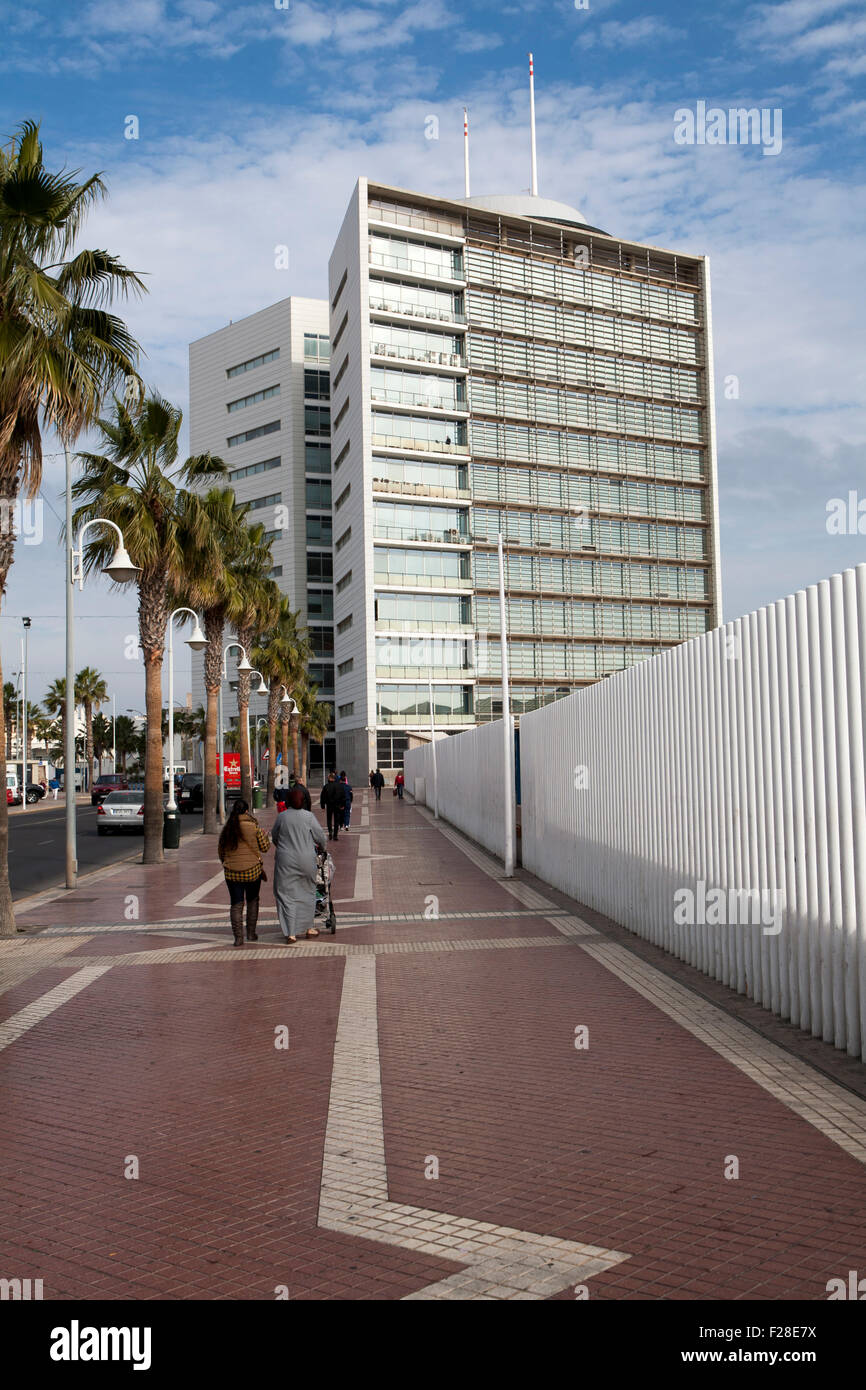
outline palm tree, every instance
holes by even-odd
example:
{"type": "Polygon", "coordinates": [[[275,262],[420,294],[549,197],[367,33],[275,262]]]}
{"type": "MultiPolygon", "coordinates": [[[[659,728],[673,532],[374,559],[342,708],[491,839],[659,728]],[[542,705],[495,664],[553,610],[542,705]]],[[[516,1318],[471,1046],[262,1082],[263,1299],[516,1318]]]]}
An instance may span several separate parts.
{"type": "Polygon", "coordinates": [[[183,583],[177,590],[178,602],[202,610],[204,631],[207,641],[203,662],[206,700],[203,763],[203,834],[215,834],[218,828],[217,728],[219,691],[221,686],[225,631],[227,623],[236,622],[242,615],[243,608],[236,571],[248,544],[248,531],[245,521],[248,505],[237,503],[233,491],[228,488],[211,488],[203,499],[203,511],[209,531],[209,543],[189,556],[183,583]]]}
{"type": "MultiPolygon", "coordinates": [[[[139,638],[145,664],[145,707],[147,723],[144,806],[144,863],[162,862],[163,798],[163,744],[161,726],[163,658],[171,594],[182,586],[187,556],[210,544],[210,532],[198,485],[227,470],[223,462],[209,454],[190,457],[180,464],[178,443],[183,413],[154,392],[131,408],[115,396],[112,418],[98,421],[106,453],[81,453],[84,473],[73,485],[73,495],[81,504],[75,513],[75,527],[100,515],[119,525],[133,563],[138,566],[139,638]]],[[[85,564],[88,569],[105,565],[116,544],[116,536],[103,528],[85,547],[85,564]]]]}
{"type": "MultiPolygon", "coordinates": [[[[273,562],[269,543],[265,541],[265,529],[260,523],[249,527],[247,546],[234,570],[238,588],[239,616],[235,624],[238,642],[249,653],[260,633],[268,630],[273,624],[279,612],[282,595],[274,580],[269,577],[273,562]]],[[[237,694],[238,715],[241,744],[241,797],[247,801],[251,801],[248,713],[250,694],[250,675],[239,671],[237,694]]]]}
{"type": "MultiPolygon", "coordinates": [[[[73,250],[89,207],[106,195],[105,185],[97,174],[80,182],[76,171],[51,172],[44,165],[38,125],[28,120],[0,153],[0,506],[8,515],[22,491],[30,499],[38,493],[42,470],[42,430],[53,427],[64,442],[71,442],[97,417],[105,393],[120,386],[124,378],[134,377],[139,348],[123,323],[107,310],[117,297],[145,290],[140,278],[105,250],[73,250]]],[[[8,874],[8,821],[6,800],[0,798],[0,935],[14,935],[15,923],[8,874]]],[[[9,570],[14,559],[15,527],[0,526],[0,605],[5,595],[9,570]]],[[[0,713],[0,783],[5,782],[5,717],[0,713]]]]}
{"type": "Polygon", "coordinates": [[[90,787],[93,783],[94,763],[93,714],[108,697],[107,685],[100,673],[93,668],[88,666],[79,671],[75,678],[75,687],[76,701],[80,701],[84,707],[86,727],[85,760],[88,770],[90,787]]]}
{"type": "MultiPolygon", "coordinates": [[[[43,698],[43,704],[46,711],[51,718],[51,723],[59,725],[60,758],[62,762],[65,755],[66,686],[66,681],[65,677],[54,680],[43,698]]],[[[56,755],[53,760],[57,762],[56,755]]]]}
{"type": "Polygon", "coordinates": [[[115,744],[117,753],[121,761],[122,768],[126,772],[128,755],[135,751],[137,735],[136,727],[133,719],[126,714],[117,716],[115,728],[115,744]]]}
{"type": "Polygon", "coordinates": [[[311,654],[309,645],[301,635],[298,625],[298,614],[292,611],[287,598],[282,596],[274,626],[260,636],[259,645],[253,649],[250,659],[254,667],[261,671],[269,683],[267,718],[268,722],[268,766],[266,804],[273,805],[276,773],[276,733],[280,712],[280,689],[283,684],[290,693],[304,678],[305,669],[311,654]]]}
{"type": "MultiPolygon", "coordinates": [[[[112,722],[102,713],[93,716],[91,728],[91,736],[93,756],[101,773],[102,770],[102,762],[105,755],[112,746],[113,739],[112,722]]],[[[93,783],[93,766],[91,762],[91,787],[93,783]]]]}
{"type": "Polygon", "coordinates": [[[5,738],[5,753],[7,762],[11,757],[11,742],[12,726],[17,714],[18,699],[15,685],[11,682],[4,682],[2,692],[3,714],[5,738]]]}

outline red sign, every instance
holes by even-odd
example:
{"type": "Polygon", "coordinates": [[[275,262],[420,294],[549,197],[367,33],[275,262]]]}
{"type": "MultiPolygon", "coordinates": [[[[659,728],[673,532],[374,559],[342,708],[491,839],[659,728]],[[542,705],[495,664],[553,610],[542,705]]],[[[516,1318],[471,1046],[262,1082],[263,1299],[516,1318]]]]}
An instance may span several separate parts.
{"type": "MultiPolygon", "coordinates": [[[[223,771],[225,787],[229,789],[240,789],[241,783],[241,760],[239,752],[228,752],[223,754],[223,771]]],[[[217,760],[217,776],[219,776],[219,754],[217,760]]]]}

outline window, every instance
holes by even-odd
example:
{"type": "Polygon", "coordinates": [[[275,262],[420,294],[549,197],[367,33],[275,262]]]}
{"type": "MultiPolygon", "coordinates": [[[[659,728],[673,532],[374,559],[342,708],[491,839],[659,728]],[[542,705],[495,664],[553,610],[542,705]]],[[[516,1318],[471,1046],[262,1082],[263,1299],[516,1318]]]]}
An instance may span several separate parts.
{"type": "Polygon", "coordinates": [[[328,336],[309,333],[304,333],[304,353],[305,359],[330,359],[330,344],[328,336]]]}
{"type": "Polygon", "coordinates": [[[354,702],[353,701],[338,706],[338,713],[341,718],[345,718],[354,713],[354,702]]]}
{"type": "Polygon", "coordinates": [[[350,446],[350,441],[347,442],[338,455],[334,464],[334,471],[337,470],[345,459],[349,452],[350,446]]]}
{"type": "Polygon", "coordinates": [[[334,378],[333,385],[336,388],[344,375],[348,365],[349,358],[348,353],[342,363],[334,378]]]}
{"type": "Polygon", "coordinates": [[[336,589],[337,593],[343,592],[350,583],[352,578],[352,571],[351,569],[337,582],[336,589]]]}
{"type": "Polygon", "coordinates": [[[328,627],[310,626],[308,630],[309,640],[315,658],[324,658],[333,656],[334,648],[334,633],[332,628],[328,627]]]}
{"type": "Polygon", "coordinates": [[[347,282],[348,270],[346,269],[343,273],[331,305],[332,309],[335,309],[344,288],[347,282]]]}
{"type": "Polygon", "coordinates": [[[309,618],[329,620],[333,619],[333,593],[329,590],[307,590],[307,609],[309,618]]]}
{"type": "Polygon", "coordinates": [[[280,395],[280,385],[275,385],[227,403],[227,411],[231,413],[276,396],[280,395]]]}
{"type": "Polygon", "coordinates": [[[337,665],[337,673],[341,678],[350,673],[354,667],[354,658],[349,658],[349,659],[337,665]]]}
{"type": "Polygon", "coordinates": [[[347,396],[334,421],[334,429],[337,428],[346,414],[349,406],[349,397],[347,396]]]}
{"type": "Polygon", "coordinates": [[[306,507],[310,509],[319,509],[330,508],[332,498],[330,480],[321,479],[307,479],[305,483],[306,507]]]}
{"type": "Polygon", "coordinates": [[[276,579],[282,577],[283,571],[283,567],[279,565],[273,567],[269,572],[269,577],[276,579]]]}
{"type": "Polygon", "coordinates": [[[228,437],[227,442],[228,447],[233,447],[279,431],[282,423],[278,420],[256,428],[248,430],[234,436],[228,437]]]}
{"type": "Polygon", "coordinates": [[[327,407],[311,406],[304,406],[304,426],[306,434],[331,435],[330,411],[327,407]]]}
{"type": "Polygon", "coordinates": [[[332,695],[334,690],[334,669],[332,664],[313,663],[308,667],[310,679],[319,686],[318,696],[332,695]]]}
{"type": "Polygon", "coordinates": [[[307,553],[307,580],[320,580],[330,581],[333,577],[333,562],[331,553],[307,553]]]}
{"type": "Polygon", "coordinates": [[[351,484],[348,484],[338,497],[335,504],[335,511],[340,509],[348,498],[351,491],[351,484]]]}
{"type": "Polygon", "coordinates": [[[305,472],[330,473],[331,469],[331,451],[330,444],[317,441],[306,441],[305,446],[305,472]]]}
{"type": "Polygon", "coordinates": [[[333,341],[333,349],[336,350],[348,322],[348,313],[346,313],[343,318],[333,341]]]}
{"type": "Polygon", "coordinates": [[[305,398],[326,400],[330,399],[330,373],[326,370],[318,370],[306,368],[304,372],[304,394],[305,398]]]}
{"type": "Polygon", "coordinates": [[[351,526],[344,531],[337,541],[335,549],[338,551],[342,549],[348,542],[351,537],[351,526]]]}
{"type": "Polygon", "coordinates": [[[251,510],[260,509],[267,506],[278,505],[281,501],[281,493],[276,493],[254,499],[240,505],[245,505],[251,510]]]}
{"type": "Polygon", "coordinates": [[[242,479],[266,471],[270,471],[281,466],[281,457],[277,456],[252,465],[243,467],[230,471],[227,475],[227,481],[231,484],[242,479]]]}
{"type": "Polygon", "coordinates": [[[332,520],[330,516],[308,516],[306,518],[306,538],[309,543],[320,545],[331,545],[333,540],[332,529],[332,520]]]}
{"type": "Polygon", "coordinates": [[[353,626],[353,615],[350,614],[337,624],[337,634],[342,635],[353,626]]]}
{"type": "Polygon", "coordinates": [[[280,349],[277,348],[270,351],[247,360],[239,364],[228,369],[226,373],[227,378],[233,378],[257,367],[278,359],[280,354],[280,349]]]}

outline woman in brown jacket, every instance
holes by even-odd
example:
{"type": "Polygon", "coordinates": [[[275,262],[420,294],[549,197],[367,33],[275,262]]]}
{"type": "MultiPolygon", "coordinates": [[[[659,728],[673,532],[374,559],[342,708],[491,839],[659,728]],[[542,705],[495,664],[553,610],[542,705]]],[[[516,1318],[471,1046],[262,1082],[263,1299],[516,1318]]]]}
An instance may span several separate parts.
{"type": "Polygon", "coordinates": [[[264,871],[261,855],[271,847],[269,838],[249,812],[249,805],[239,797],[235,802],[221,833],[218,844],[218,855],[223,865],[231,902],[230,915],[235,947],[242,947],[244,940],[244,899],[246,899],[246,932],[248,941],[257,941],[256,928],[259,910],[259,897],[264,871]]]}

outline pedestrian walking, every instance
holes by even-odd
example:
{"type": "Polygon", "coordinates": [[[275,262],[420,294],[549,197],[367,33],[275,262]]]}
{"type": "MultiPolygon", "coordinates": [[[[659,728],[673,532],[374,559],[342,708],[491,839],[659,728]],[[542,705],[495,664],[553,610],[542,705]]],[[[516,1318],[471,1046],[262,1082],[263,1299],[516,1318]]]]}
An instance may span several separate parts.
{"type": "Polygon", "coordinates": [[[277,817],[271,832],[275,853],[274,890],[280,927],[286,945],[294,945],[301,930],[308,939],[320,935],[314,925],[316,897],[317,847],[324,853],[327,849],[326,835],[315,816],[304,807],[303,787],[297,784],[287,792],[287,809],[277,817]]]}
{"type": "Polygon", "coordinates": [[[60,782],[56,775],[50,779],[49,786],[52,792],[53,799],[57,800],[60,788],[60,782]]]}
{"type": "Polygon", "coordinates": [[[404,776],[402,771],[398,771],[395,778],[395,788],[398,799],[403,800],[405,781],[404,776]]]}
{"type": "Polygon", "coordinates": [[[369,784],[372,790],[375,786],[375,770],[370,770],[369,777],[369,784]]]}
{"type": "Polygon", "coordinates": [[[289,790],[296,786],[302,791],[304,799],[303,804],[303,809],[311,812],[311,799],[309,791],[303,783],[291,774],[289,780],[289,790]]]}
{"type": "Polygon", "coordinates": [[[223,866],[230,897],[230,915],[235,947],[244,945],[244,901],[246,901],[246,936],[248,941],[257,941],[256,929],[259,912],[260,889],[265,873],[261,855],[270,848],[270,840],[249,811],[248,803],[239,797],[235,802],[223,828],[218,843],[218,855],[223,866]]]}
{"type": "Polygon", "coordinates": [[[375,796],[377,801],[381,800],[381,793],[386,781],[381,771],[378,767],[374,772],[372,784],[375,792],[375,796]]]}
{"type": "Polygon", "coordinates": [[[353,790],[347,776],[346,771],[341,771],[339,779],[345,790],[346,801],[343,820],[343,826],[344,830],[350,829],[351,810],[353,799],[353,790]]]}
{"type": "Polygon", "coordinates": [[[336,841],[338,837],[339,829],[343,822],[346,803],[346,793],[343,784],[337,780],[336,772],[330,772],[326,783],[323,787],[320,797],[320,805],[326,812],[327,825],[329,838],[336,841]]]}

